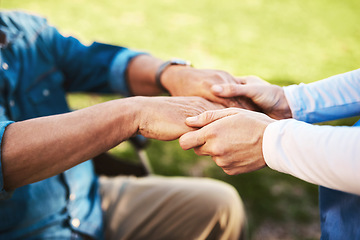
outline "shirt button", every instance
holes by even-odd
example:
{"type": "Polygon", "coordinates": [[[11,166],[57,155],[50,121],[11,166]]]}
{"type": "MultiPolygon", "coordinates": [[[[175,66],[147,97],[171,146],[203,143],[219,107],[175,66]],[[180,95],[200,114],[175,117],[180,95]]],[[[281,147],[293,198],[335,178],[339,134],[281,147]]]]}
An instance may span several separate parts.
{"type": "Polygon", "coordinates": [[[44,89],[42,93],[43,93],[43,96],[49,96],[50,95],[50,91],[48,89],[44,89]]]}
{"type": "Polygon", "coordinates": [[[72,219],[71,223],[73,227],[78,228],[80,225],[80,220],[77,218],[73,218],[75,219],[72,219]]]}
{"type": "Polygon", "coordinates": [[[8,68],[8,64],[4,62],[2,65],[2,68],[5,70],[9,69],[8,68]]]}
{"type": "Polygon", "coordinates": [[[14,100],[10,100],[9,103],[10,107],[14,107],[15,105],[15,101],[14,100]]]}
{"type": "Polygon", "coordinates": [[[76,195],[74,194],[70,194],[69,199],[72,201],[76,199],[76,195]]]}

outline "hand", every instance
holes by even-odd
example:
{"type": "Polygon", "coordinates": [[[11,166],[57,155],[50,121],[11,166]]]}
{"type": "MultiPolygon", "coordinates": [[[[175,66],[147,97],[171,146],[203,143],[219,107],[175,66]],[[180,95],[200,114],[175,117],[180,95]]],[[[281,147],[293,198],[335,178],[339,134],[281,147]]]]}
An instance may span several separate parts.
{"type": "Polygon", "coordinates": [[[224,110],[207,111],[197,116],[186,119],[186,124],[191,127],[200,129],[195,131],[189,132],[180,137],[179,142],[181,147],[185,150],[193,148],[196,154],[201,155],[210,155],[219,167],[220,166],[228,175],[233,175],[257,170],[266,166],[263,156],[262,149],[262,140],[265,129],[270,123],[276,121],[264,114],[247,110],[236,108],[222,109],[224,110]]]}
{"type": "Polygon", "coordinates": [[[211,90],[212,86],[216,84],[237,84],[239,83],[237,79],[226,72],[217,70],[202,70],[189,67],[179,66],[169,66],[164,72],[161,78],[161,81],[163,85],[169,92],[172,96],[199,96],[213,102],[219,103],[227,107],[240,107],[248,109],[255,110],[256,108],[252,102],[247,99],[243,99],[242,101],[239,101],[240,98],[236,96],[238,98],[228,97],[224,98],[215,94],[211,90]]]}
{"type": "MultiPolygon", "coordinates": [[[[221,97],[228,98],[245,97],[252,101],[258,108],[258,110],[266,114],[275,119],[280,119],[291,118],[292,114],[284,93],[284,91],[281,87],[276,85],[272,85],[258,77],[254,76],[238,77],[237,81],[242,84],[235,84],[231,83],[215,85],[211,89],[214,95],[221,97]]],[[[252,110],[254,109],[248,108],[246,109],[252,110]]]]}
{"type": "Polygon", "coordinates": [[[207,110],[221,109],[223,106],[219,104],[213,103],[199,97],[136,97],[135,100],[140,103],[139,116],[137,116],[138,126],[138,133],[146,137],[161,140],[173,140],[179,138],[182,134],[195,129],[184,124],[187,117],[195,116],[207,110]]]}

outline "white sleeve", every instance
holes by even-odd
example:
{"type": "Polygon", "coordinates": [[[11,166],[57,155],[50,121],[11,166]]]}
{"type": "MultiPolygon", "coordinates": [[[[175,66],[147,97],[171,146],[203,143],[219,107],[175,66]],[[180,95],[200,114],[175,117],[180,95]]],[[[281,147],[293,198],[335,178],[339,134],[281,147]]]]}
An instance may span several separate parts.
{"type": "Polygon", "coordinates": [[[360,131],[360,127],[347,127],[317,126],[291,119],[274,122],[270,124],[265,131],[263,141],[263,150],[264,158],[268,166],[275,170],[292,175],[308,182],[327,187],[360,195],[360,131]]]}
{"type": "Polygon", "coordinates": [[[291,120],[283,120],[270,124],[265,131],[263,141],[263,152],[266,163],[272,169],[292,175],[308,182],[343,191],[360,194],[360,145],[360,127],[346,127],[316,126],[309,123],[325,121],[360,115],[360,69],[334,76],[313,83],[288,86],[283,88],[294,118],[301,121],[291,120]]]}

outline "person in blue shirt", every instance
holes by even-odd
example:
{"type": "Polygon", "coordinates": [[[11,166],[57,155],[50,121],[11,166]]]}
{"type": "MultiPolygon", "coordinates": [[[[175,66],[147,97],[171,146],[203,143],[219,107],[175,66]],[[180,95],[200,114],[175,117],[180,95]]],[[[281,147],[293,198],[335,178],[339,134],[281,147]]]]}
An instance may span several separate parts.
{"type": "Polygon", "coordinates": [[[64,37],[43,18],[22,12],[5,11],[0,13],[0,135],[1,146],[0,177],[0,239],[238,239],[242,233],[245,220],[242,203],[234,188],[222,182],[208,179],[152,177],[139,178],[131,177],[99,177],[95,175],[92,163],[89,159],[117,145],[135,134],[162,140],[172,140],[193,129],[185,125],[186,117],[197,115],[206,110],[217,109],[237,104],[234,99],[217,97],[210,90],[214,83],[231,83],[235,78],[223,71],[194,69],[183,62],[164,62],[146,53],[134,51],[127,48],[98,43],[86,47],[73,37],[64,37]],[[66,92],[118,93],[129,97],[110,101],[75,111],[70,111],[66,98],[66,92]],[[140,97],[160,94],[164,87],[171,95],[184,97],[140,97]]]}

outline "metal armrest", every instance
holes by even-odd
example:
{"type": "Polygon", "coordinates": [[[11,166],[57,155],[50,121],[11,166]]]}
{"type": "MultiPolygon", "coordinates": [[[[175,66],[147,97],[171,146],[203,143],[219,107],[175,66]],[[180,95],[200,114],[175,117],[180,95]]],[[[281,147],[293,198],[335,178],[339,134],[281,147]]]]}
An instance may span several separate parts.
{"type": "Polygon", "coordinates": [[[137,156],[139,160],[139,163],[134,163],[123,160],[117,157],[106,152],[99,155],[93,158],[93,162],[95,171],[98,175],[112,176],[123,175],[146,176],[152,173],[152,169],[145,151],[145,149],[148,144],[148,139],[147,139],[139,135],[129,139],[132,145],[135,149],[137,156]]]}

